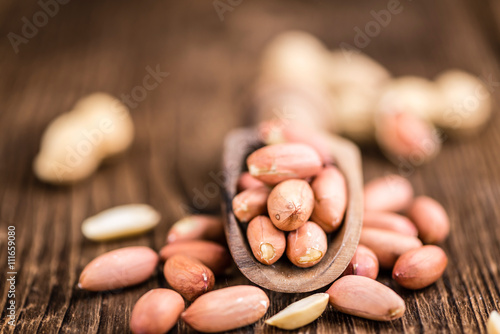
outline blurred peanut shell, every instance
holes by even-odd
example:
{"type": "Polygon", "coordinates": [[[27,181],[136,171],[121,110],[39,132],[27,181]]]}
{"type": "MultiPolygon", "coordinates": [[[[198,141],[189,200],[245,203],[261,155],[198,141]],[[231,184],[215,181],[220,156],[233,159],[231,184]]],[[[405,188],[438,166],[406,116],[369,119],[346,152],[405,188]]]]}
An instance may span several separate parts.
{"type": "Polygon", "coordinates": [[[391,74],[379,63],[365,54],[358,52],[350,52],[339,49],[330,52],[326,58],[325,69],[323,73],[326,82],[330,87],[333,90],[350,85],[355,86],[369,90],[376,90],[391,78],[391,74]]]}
{"type": "Polygon", "coordinates": [[[439,87],[443,96],[445,103],[445,107],[442,113],[437,113],[433,115],[433,122],[438,126],[444,128],[446,132],[457,137],[475,135],[483,128],[491,117],[493,102],[491,97],[490,88],[479,78],[461,70],[453,69],[441,73],[436,79],[436,83],[439,87]]]}
{"type": "Polygon", "coordinates": [[[305,32],[299,31],[287,31],[279,35],[269,42],[265,49],[261,58],[261,63],[260,76],[268,80],[287,82],[291,82],[308,83],[320,81],[323,77],[325,65],[325,58],[327,55],[327,51],[322,43],[314,36],[305,32]]]}
{"type": "Polygon", "coordinates": [[[376,110],[376,114],[381,113],[385,113],[402,112],[410,114],[425,120],[432,120],[434,115],[442,113],[446,106],[445,100],[438,85],[430,80],[421,77],[411,76],[404,76],[388,81],[382,90],[376,110]]]}

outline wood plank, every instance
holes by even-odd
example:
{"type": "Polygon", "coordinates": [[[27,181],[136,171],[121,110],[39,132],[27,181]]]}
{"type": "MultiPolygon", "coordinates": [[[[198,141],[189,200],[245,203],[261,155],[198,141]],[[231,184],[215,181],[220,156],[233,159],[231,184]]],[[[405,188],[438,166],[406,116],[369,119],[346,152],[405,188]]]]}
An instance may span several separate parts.
{"type": "MultiPolygon", "coordinates": [[[[6,324],[7,284],[0,284],[0,331],[5,333],[102,332],[127,332],[131,310],[136,300],[149,289],[167,286],[159,267],[158,273],[144,284],[117,292],[97,294],[77,290],[76,285],[81,270],[92,258],[108,250],[131,245],[145,245],[158,249],[163,245],[168,226],[188,211],[217,211],[219,191],[206,186],[218,184],[223,138],[231,128],[248,124],[251,118],[244,106],[257,68],[259,52],[276,33],[289,29],[303,29],[318,35],[331,49],[343,42],[354,43],[354,26],[363,27],[374,18],[370,12],[385,9],[388,2],[363,0],[355,3],[324,1],[262,1],[242,2],[220,20],[211,2],[129,2],[107,1],[69,2],[15,55],[7,38],[0,42],[0,257],[6,259],[5,237],[8,225],[16,225],[18,280],[17,284],[18,320],[15,330],[6,324]],[[88,181],[71,188],[57,188],[41,184],[32,175],[31,166],[43,129],[58,114],[68,110],[80,96],[101,89],[117,96],[131,93],[135,86],[141,85],[148,66],[157,66],[171,74],[130,112],[138,129],[136,140],[130,151],[115,164],[104,167],[88,181]],[[81,220],[107,207],[130,202],[148,202],[162,213],[163,220],[155,232],[139,238],[103,244],[97,244],[84,239],[80,231],[81,220]],[[200,193],[208,200],[199,205],[192,203],[200,193]]],[[[482,136],[465,142],[447,140],[439,157],[429,164],[415,170],[409,177],[419,194],[428,194],[443,203],[453,223],[451,236],[444,245],[450,261],[443,279],[429,288],[414,293],[402,289],[389,279],[390,273],[382,273],[380,280],[404,296],[408,310],[403,320],[381,323],[346,316],[329,308],[319,320],[300,331],[305,333],[364,332],[484,332],[488,314],[499,306],[500,211],[496,202],[500,195],[499,155],[498,151],[500,118],[496,114],[482,136]]],[[[444,69],[456,66],[500,82],[498,65],[500,20],[498,3],[490,1],[488,7],[469,0],[423,1],[401,1],[402,10],[363,50],[384,64],[396,75],[411,74],[432,77],[444,69]]],[[[0,35],[21,31],[23,15],[29,18],[41,7],[35,2],[27,4],[5,0],[0,6],[0,35]]],[[[399,170],[372,148],[364,148],[364,174],[367,179],[399,170]]],[[[285,295],[267,291],[272,301],[268,316],[308,294],[285,295]]],[[[216,288],[249,282],[233,267],[231,274],[217,279],[216,288]]],[[[233,333],[283,333],[261,321],[233,333]]],[[[172,332],[192,333],[184,323],[180,322],[172,332]]],[[[5,260],[0,262],[0,282],[6,281],[5,260]]],[[[499,102],[499,89],[495,86],[494,97],[499,102]]]]}

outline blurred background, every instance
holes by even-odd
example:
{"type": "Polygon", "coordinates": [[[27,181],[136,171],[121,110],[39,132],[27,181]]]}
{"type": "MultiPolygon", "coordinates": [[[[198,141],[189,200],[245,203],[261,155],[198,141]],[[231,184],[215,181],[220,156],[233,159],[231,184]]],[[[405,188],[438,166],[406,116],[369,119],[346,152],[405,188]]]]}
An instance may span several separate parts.
{"type": "MultiPolygon", "coordinates": [[[[498,59],[500,51],[500,3],[493,1],[452,0],[436,1],[267,1],[227,0],[203,1],[21,1],[3,0],[0,4],[0,139],[0,238],[3,242],[8,225],[17,227],[19,275],[19,318],[16,332],[95,331],[125,331],[130,308],[143,290],[163,284],[154,281],[120,295],[102,295],[91,297],[73,289],[79,273],[90,259],[106,250],[139,243],[159,249],[169,225],[189,211],[218,212],[220,203],[220,165],[224,137],[233,128],[250,125],[252,117],[245,105],[258,68],[260,55],[266,44],[279,33],[291,29],[300,29],[315,35],[331,50],[345,43],[355,46],[357,32],[375,19],[373,13],[397,5],[400,10],[362,47],[362,51],[381,63],[395,76],[416,75],[431,78],[443,70],[456,67],[492,81],[494,101],[498,101],[500,82],[498,59]],[[104,166],[88,180],[71,187],[54,187],[39,182],[32,173],[32,161],[38,149],[43,131],[52,119],[71,108],[80,97],[96,91],[103,91],[130,102],[130,111],[136,127],[136,138],[131,148],[117,163],[104,166]],[[163,213],[162,225],[154,233],[135,240],[96,245],[82,238],[79,225],[84,218],[111,206],[135,202],[149,203],[163,213]],[[159,73],[158,84],[138,96],[138,87],[144,87],[144,78],[152,72],[159,73]],[[91,313],[97,317],[80,317],[91,313]]],[[[447,140],[437,158],[407,175],[419,194],[425,193],[444,204],[454,225],[445,249],[449,253],[450,263],[444,282],[433,289],[432,294],[406,293],[416,297],[409,302],[409,316],[396,324],[378,324],[356,320],[344,322],[342,329],[483,331],[489,310],[498,307],[500,274],[495,264],[500,256],[500,214],[496,200],[500,198],[499,145],[500,122],[495,106],[491,122],[480,135],[466,141],[447,140]]],[[[399,170],[381,155],[376,147],[364,147],[363,154],[365,179],[399,170]]],[[[336,314],[314,326],[324,330],[328,322],[346,318],[336,314]]],[[[0,306],[5,302],[5,289],[0,287],[0,306]]],[[[223,285],[231,284],[244,278],[232,277],[223,285]]],[[[7,258],[2,244],[0,259],[7,258]]],[[[0,276],[4,282],[5,269],[0,276]]]]}

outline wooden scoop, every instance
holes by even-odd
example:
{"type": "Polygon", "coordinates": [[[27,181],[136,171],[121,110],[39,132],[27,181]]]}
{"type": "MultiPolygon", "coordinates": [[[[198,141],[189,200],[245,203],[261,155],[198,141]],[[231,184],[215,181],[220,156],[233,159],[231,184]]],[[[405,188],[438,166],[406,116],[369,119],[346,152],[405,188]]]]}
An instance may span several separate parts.
{"type": "Polygon", "coordinates": [[[225,231],[229,249],[236,264],[242,273],[251,281],[264,288],[278,292],[295,293],[314,291],[331,283],[343,273],[353,256],[358,244],[362,227],[363,205],[363,185],[360,152],[356,145],[345,139],[331,135],[327,135],[328,147],[333,159],[346,178],[348,193],[348,202],[345,217],[341,228],[329,236],[328,250],[323,259],[317,264],[310,268],[298,268],[288,261],[285,254],[279,261],[270,266],[262,264],[255,259],[246,238],[246,225],[238,222],[232,211],[232,200],[237,192],[237,184],[239,176],[245,169],[246,157],[255,150],[263,146],[259,139],[257,130],[252,128],[234,130],[228,134],[225,141],[223,164],[226,178],[224,188],[222,209],[225,216],[225,231]]]}

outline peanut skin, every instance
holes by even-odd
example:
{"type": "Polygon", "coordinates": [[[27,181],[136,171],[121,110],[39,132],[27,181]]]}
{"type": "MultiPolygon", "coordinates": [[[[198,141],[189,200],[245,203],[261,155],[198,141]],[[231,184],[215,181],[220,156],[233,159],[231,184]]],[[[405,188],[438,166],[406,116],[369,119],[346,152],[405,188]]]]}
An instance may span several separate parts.
{"type": "Polygon", "coordinates": [[[233,212],[240,222],[246,223],[258,215],[266,213],[267,207],[267,203],[269,195],[271,191],[267,186],[262,186],[257,188],[251,188],[244,191],[235,196],[232,202],[233,212]]]}
{"type": "Polygon", "coordinates": [[[257,188],[265,185],[263,182],[258,180],[252,176],[251,176],[249,172],[245,172],[240,175],[240,176],[238,180],[237,189],[240,193],[241,192],[245,190],[253,188],[257,188]]]}
{"type": "Polygon", "coordinates": [[[297,229],[308,221],[314,209],[314,194],[309,184],[303,180],[294,179],[285,181],[276,186],[270,193],[267,204],[269,216],[274,225],[279,229],[285,231],[291,231],[297,229]]]}
{"type": "Polygon", "coordinates": [[[380,266],[384,268],[392,268],[399,256],[410,250],[421,247],[422,243],[418,238],[404,235],[390,231],[371,228],[363,228],[361,233],[360,244],[364,245],[371,249],[376,255],[379,261],[380,266]]]}
{"type": "Polygon", "coordinates": [[[212,271],[198,260],[192,257],[179,254],[175,254],[166,261],[164,268],[164,275],[169,285],[189,301],[193,301],[201,295],[213,289],[215,282],[214,275],[212,271]]]}
{"type": "Polygon", "coordinates": [[[364,213],[363,222],[363,226],[370,228],[375,228],[392,231],[406,235],[415,237],[418,235],[418,231],[416,227],[408,218],[398,214],[390,212],[383,212],[369,211],[364,213]]]}
{"type": "Polygon", "coordinates": [[[166,245],[160,251],[160,258],[165,261],[172,256],[176,254],[182,254],[193,257],[201,261],[205,265],[212,270],[215,275],[222,274],[231,262],[231,258],[227,250],[221,245],[214,242],[198,240],[193,240],[189,241],[184,241],[166,245]]]}
{"type": "Polygon", "coordinates": [[[424,288],[436,282],[443,274],[446,268],[448,261],[447,257],[444,251],[437,246],[432,245],[428,245],[420,248],[409,251],[400,256],[395,265],[393,270],[392,277],[402,286],[406,288],[415,290],[424,288]]]}
{"type": "Polygon", "coordinates": [[[256,259],[263,264],[271,265],[280,259],[286,248],[286,238],[284,232],[276,228],[268,217],[264,216],[258,216],[249,223],[247,230],[247,237],[249,244],[256,259]]]}
{"type": "Polygon", "coordinates": [[[379,264],[378,259],[374,252],[370,249],[362,245],[358,245],[358,247],[352,259],[342,276],[351,275],[355,275],[364,276],[372,279],[376,279],[378,275],[379,269],[379,264]]]}
{"type": "Polygon", "coordinates": [[[287,239],[287,246],[286,253],[289,260],[295,265],[302,268],[311,267],[320,262],[326,253],[327,249],[327,238],[325,233],[321,227],[313,222],[309,221],[296,230],[289,233],[287,239]]]}
{"type": "Polygon", "coordinates": [[[327,166],[315,178],[311,185],[315,198],[314,210],[312,216],[312,220],[322,227],[327,233],[333,232],[340,227],[347,205],[347,196],[346,183],[343,175],[335,166],[327,166]]]}
{"type": "Polygon", "coordinates": [[[397,212],[406,210],[410,205],[413,199],[414,190],[408,180],[398,175],[387,175],[387,176],[374,179],[367,183],[364,188],[364,197],[365,211],[374,211],[397,212]]]}
{"type": "Polygon", "coordinates": [[[167,332],[174,327],[184,309],[184,300],[178,293],[172,290],[159,288],[151,290],[142,296],[136,303],[132,311],[130,323],[130,328],[133,333],[139,333],[158,334],[167,332]]]}
{"type": "Polygon", "coordinates": [[[248,169],[251,175],[265,183],[271,185],[275,185],[285,180],[307,178],[315,175],[320,172],[322,165],[322,161],[320,156],[314,149],[307,145],[299,143],[287,143],[283,144],[269,145],[257,150],[250,155],[247,160],[248,169]]]}
{"type": "Polygon", "coordinates": [[[423,196],[419,196],[413,202],[407,214],[416,226],[419,232],[419,236],[424,243],[433,244],[440,243],[446,239],[450,230],[450,225],[448,216],[444,208],[435,200],[429,197],[423,196]]]}
{"type": "Polygon", "coordinates": [[[380,321],[388,321],[397,319],[403,316],[405,312],[405,304],[402,298],[389,288],[375,280],[362,276],[349,275],[339,279],[326,291],[330,296],[330,304],[336,309],[341,312],[368,319],[380,321]]]}

